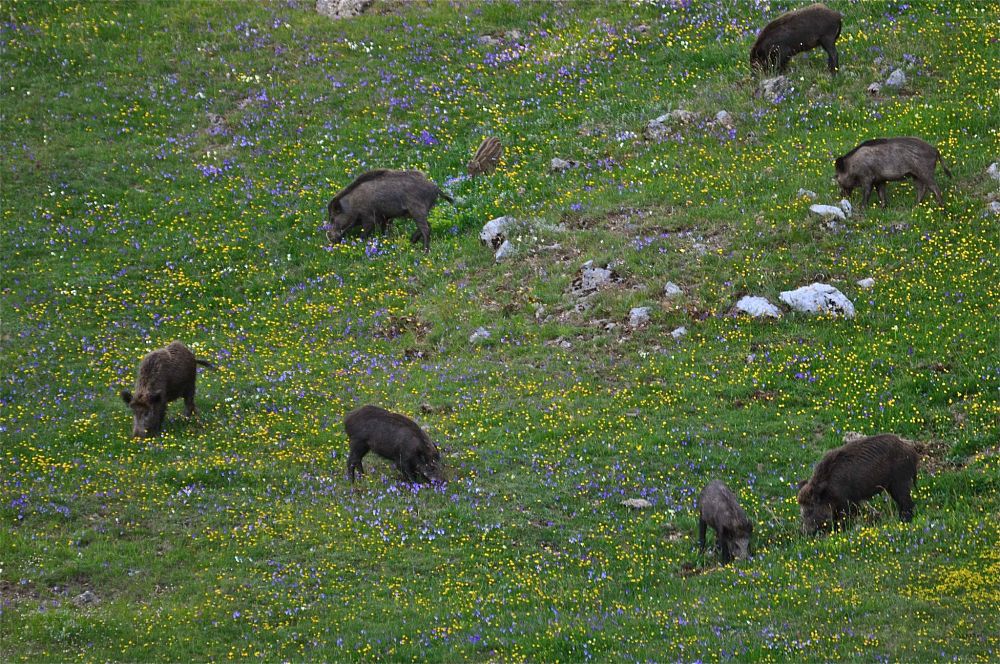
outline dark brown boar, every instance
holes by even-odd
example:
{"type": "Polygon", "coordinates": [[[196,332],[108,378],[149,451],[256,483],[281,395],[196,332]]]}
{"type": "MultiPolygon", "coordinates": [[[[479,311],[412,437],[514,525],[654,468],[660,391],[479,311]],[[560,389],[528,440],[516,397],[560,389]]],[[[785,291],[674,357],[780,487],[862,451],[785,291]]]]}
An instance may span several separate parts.
{"type": "Polygon", "coordinates": [[[862,206],[868,205],[873,187],[877,189],[881,205],[886,206],[885,182],[896,181],[909,177],[915,180],[917,188],[917,205],[922,201],[929,187],[938,203],[942,202],[941,192],[934,178],[936,164],[940,161],[946,173],[952,175],[943,162],[939,151],[933,146],[920,139],[911,136],[868,140],[835,161],[836,179],[844,195],[849,197],[855,188],[861,187],[863,192],[862,206]]]}
{"type": "Polygon", "coordinates": [[[331,243],[340,242],[348,230],[360,224],[363,237],[368,237],[377,226],[383,235],[391,219],[409,216],[415,220],[418,229],[411,237],[412,242],[423,240],[424,251],[429,251],[430,228],[427,217],[439,196],[454,204],[453,199],[441,190],[421,172],[412,170],[407,171],[381,169],[365,172],[334,197],[328,205],[328,220],[327,235],[331,243]]]}
{"type": "Polygon", "coordinates": [[[743,559],[747,557],[749,552],[749,541],[754,527],[739,504],[735,495],[724,483],[718,480],[712,480],[702,491],[699,497],[699,548],[704,552],[706,545],[706,535],[707,527],[712,527],[716,534],[716,547],[719,551],[723,562],[728,562],[734,558],[743,559]]]}
{"type": "Polygon", "coordinates": [[[480,145],[473,157],[467,165],[467,172],[470,177],[475,177],[479,175],[488,174],[495,170],[503,153],[503,148],[499,140],[494,137],[487,137],[480,145]]]}
{"type": "Polygon", "coordinates": [[[411,419],[375,406],[367,405],[348,413],[344,419],[344,427],[350,442],[347,470],[350,480],[354,481],[356,473],[364,474],[362,459],[370,450],[393,463],[409,482],[444,481],[440,452],[428,435],[411,419]]]}
{"type": "Polygon", "coordinates": [[[160,433],[168,403],[183,396],[185,403],[185,416],[192,416],[196,410],[194,400],[197,365],[215,369],[210,362],[196,358],[189,348],[180,341],[174,341],[166,347],[150,352],[141,360],[133,393],[123,389],[120,394],[122,400],[133,410],[133,437],[154,437],[160,433]]]}
{"type": "Polygon", "coordinates": [[[828,54],[828,67],[831,73],[836,73],[839,65],[835,42],[841,33],[842,15],[819,2],[784,14],[769,23],[759,34],[750,51],[750,63],[752,67],[763,71],[776,69],[783,72],[792,56],[821,45],[828,54]]]}
{"type": "Polygon", "coordinates": [[[804,533],[811,534],[841,521],[853,507],[884,490],[888,492],[897,506],[902,521],[907,522],[912,519],[914,504],[910,496],[910,488],[915,485],[918,460],[918,454],[914,447],[892,434],[881,434],[855,440],[826,453],[815,469],[811,479],[801,482],[798,497],[804,533]]]}

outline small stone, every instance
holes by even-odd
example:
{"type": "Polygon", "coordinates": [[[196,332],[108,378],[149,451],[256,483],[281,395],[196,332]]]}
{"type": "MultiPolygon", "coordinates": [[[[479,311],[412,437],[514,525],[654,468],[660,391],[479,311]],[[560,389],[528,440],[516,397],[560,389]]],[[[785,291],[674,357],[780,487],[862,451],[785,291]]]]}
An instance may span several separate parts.
{"type": "Polygon", "coordinates": [[[374,0],[316,0],[316,11],[320,14],[333,19],[339,19],[355,17],[362,13],[372,4],[374,0]]]}
{"type": "Polygon", "coordinates": [[[719,124],[727,128],[732,128],[735,124],[733,117],[728,112],[724,110],[720,110],[715,116],[715,121],[719,124]]]}
{"type": "Polygon", "coordinates": [[[844,198],[839,201],[838,205],[848,218],[853,215],[853,207],[848,199],[844,198]]]}
{"type": "Polygon", "coordinates": [[[815,192],[804,188],[800,188],[797,193],[797,197],[801,198],[803,197],[807,198],[811,200],[815,200],[819,197],[815,192]]]}
{"type": "Polygon", "coordinates": [[[553,172],[564,172],[578,166],[579,162],[572,160],[566,160],[556,157],[550,161],[550,170],[553,172]]]}
{"type": "Polygon", "coordinates": [[[778,103],[793,89],[790,80],[784,76],[779,76],[762,80],[759,85],[758,93],[773,103],[778,103]]]}
{"type": "Polygon", "coordinates": [[[755,318],[767,317],[776,318],[781,318],[782,314],[780,309],[764,297],[752,296],[743,296],[735,305],[736,312],[745,313],[755,318]]]}
{"type": "Polygon", "coordinates": [[[495,253],[495,261],[499,262],[509,257],[513,254],[513,246],[509,240],[505,239],[504,240],[495,253]]]}
{"type": "Polygon", "coordinates": [[[679,326],[670,333],[673,339],[679,339],[687,335],[687,329],[683,326],[679,326]]]}
{"type": "Polygon", "coordinates": [[[665,119],[683,124],[687,124],[695,122],[697,119],[697,115],[690,111],[683,109],[676,109],[658,119],[662,121],[665,119]]]}
{"type": "Polygon", "coordinates": [[[880,94],[882,86],[879,82],[873,82],[867,87],[866,91],[869,95],[876,96],[880,94]]]}
{"type": "Polygon", "coordinates": [[[510,226],[516,223],[516,218],[509,216],[502,216],[489,221],[484,226],[479,235],[480,241],[484,244],[489,246],[496,252],[506,240],[506,232],[510,226]]]}
{"type": "Polygon", "coordinates": [[[815,283],[790,291],[780,292],[779,299],[793,309],[800,312],[816,314],[824,313],[834,316],[842,316],[852,319],[855,315],[855,309],[853,303],[837,289],[831,285],[820,283],[815,283]]]}
{"type": "Polygon", "coordinates": [[[814,204],[809,207],[810,211],[826,220],[837,219],[842,220],[846,220],[845,212],[839,207],[827,205],[814,204]]]}
{"type": "Polygon", "coordinates": [[[874,287],[875,281],[873,278],[869,277],[857,281],[856,284],[863,289],[868,290],[872,289],[874,287]]]}
{"type": "Polygon", "coordinates": [[[73,599],[73,603],[77,606],[81,607],[83,606],[99,604],[101,600],[96,594],[89,590],[87,590],[73,599]]]}
{"type": "Polygon", "coordinates": [[[629,317],[629,326],[634,329],[636,329],[646,325],[650,322],[650,307],[637,307],[632,309],[631,309],[629,317]]]}
{"type": "Polygon", "coordinates": [[[906,76],[902,69],[896,68],[889,76],[885,82],[885,85],[898,88],[904,86],[907,81],[906,76]]]}
{"type": "Polygon", "coordinates": [[[663,295],[667,298],[673,298],[682,295],[683,293],[682,289],[673,282],[667,282],[664,287],[663,295]]]}
{"type": "Polygon", "coordinates": [[[842,439],[844,443],[851,443],[863,439],[867,437],[865,434],[853,431],[845,432],[842,439]]]}
{"type": "Polygon", "coordinates": [[[995,180],[1000,181],[1000,164],[994,161],[987,169],[986,173],[995,180]]]}
{"type": "Polygon", "coordinates": [[[621,505],[635,509],[644,509],[652,507],[652,503],[646,499],[638,498],[632,498],[621,501],[621,505]]]}
{"type": "Polygon", "coordinates": [[[479,327],[470,335],[469,340],[470,343],[476,343],[490,338],[491,334],[488,330],[482,327],[479,327]]]}
{"type": "Polygon", "coordinates": [[[987,209],[989,214],[991,214],[995,216],[1000,215],[1000,201],[995,200],[990,202],[987,209]]]}

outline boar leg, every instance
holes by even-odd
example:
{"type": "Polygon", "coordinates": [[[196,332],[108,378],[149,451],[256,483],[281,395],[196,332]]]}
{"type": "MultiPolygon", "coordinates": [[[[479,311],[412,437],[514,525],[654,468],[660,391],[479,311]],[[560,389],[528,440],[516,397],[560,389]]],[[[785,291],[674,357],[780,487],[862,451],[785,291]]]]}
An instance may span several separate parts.
{"type": "Polygon", "coordinates": [[[886,197],[886,182],[881,182],[876,184],[876,188],[880,201],[881,207],[885,208],[887,206],[886,197]]]}
{"type": "Polygon", "coordinates": [[[699,528],[699,547],[702,553],[704,553],[706,546],[706,537],[707,525],[704,519],[700,518],[698,526],[699,528]]]}
{"type": "Polygon", "coordinates": [[[863,207],[867,207],[869,203],[873,188],[872,183],[868,182],[863,187],[863,192],[861,206],[863,207]]]}
{"type": "Polygon", "coordinates": [[[914,504],[910,495],[911,481],[907,476],[894,481],[889,488],[889,492],[899,511],[900,520],[904,522],[912,521],[913,515],[914,504]]]}
{"type": "Polygon", "coordinates": [[[940,189],[933,178],[928,180],[927,185],[931,190],[934,195],[936,200],[939,205],[943,204],[942,194],[940,189]]]}
{"type": "Polygon", "coordinates": [[[196,408],[194,398],[195,390],[193,385],[184,395],[185,409],[185,416],[190,417],[195,414],[196,408]]]}
{"type": "Polygon", "coordinates": [[[427,218],[429,210],[422,209],[413,212],[412,215],[416,223],[418,230],[411,237],[411,242],[415,242],[419,239],[422,239],[425,253],[429,253],[429,244],[430,230],[427,218]]]}
{"type": "Polygon", "coordinates": [[[839,68],[838,55],[835,45],[835,41],[836,37],[825,37],[820,40],[822,46],[828,55],[828,67],[830,72],[835,74],[839,68]]]}
{"type": "Polygon", "coordinates": [[[356,473],[365,475],[362,463],[362,458],[369,452],[369,447],[366,441],[359,439],[351,439],[349,455],[347,461],[347,472],[351,482],[355,480],[356,473]]]}

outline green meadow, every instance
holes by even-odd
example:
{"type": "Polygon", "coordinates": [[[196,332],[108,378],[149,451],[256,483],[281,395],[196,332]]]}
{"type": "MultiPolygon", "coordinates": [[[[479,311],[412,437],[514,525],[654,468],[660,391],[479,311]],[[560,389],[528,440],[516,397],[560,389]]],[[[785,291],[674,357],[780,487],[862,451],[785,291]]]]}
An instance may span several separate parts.
{"type": "Polygon", "coordinates": [[[654,0],[627,2],[378,2],[361,17],[335,22],[316,13],[312,0],[121,2],[10,0],[0,5],[0,363],[0,661],[124,661],[712,662],[721,661],[993,662],[1000,658],[1000,299],[998,184],[986,171],[998,157],[997,4],[983,1],[829,1],[844,16],[838,76],[830,76],[821,48],[794,57],[786,73],[792,88],[775,100],[761,96],[747,56],[759,28],[792,5],[768,0],[654,0]],[[796,485],[847,432],[891,432],[918,442],[922,451],[913,522],[901,523],[890,499],[876,496],[844,530],[812,537],[801,534],[796,485]],[[801,187],[836,205],[833,160],[865,139],[916,135],[938,147],[953,177],[936,170],[945,200],[917,205],[912,182],[889,183],[887,208],[872,206],[832,224],[812,214],[801,187]],[[375,168],[420,169],[457,200],[432,209],[430,253],[409,242],[413,221],[396,219],[386,236],[328,244],[324,229],[328,200],[360,173],[375,168]],[[416,418],[442,449],[448,482],[411,486],[387,461],[368,455],[363,479],[347,481],[344,413],[371,403],[416,418]],[[199,372],[196,417],[172,403],[160,438],[131,438],[132,415],[118,391],[132,388],[140,358],[178,338],[219,369],[199,372]],[[751,558],[726,565],[697,547],[696,495],[713,478],[728,483],[755,524],[751,558]],[[855,318],[792,312],[767,320],[733,313],[744,294],[768,298],[816,282],[832,284],[855,304],[855,318]],[[478,234],[487,220],[510,214],[513,255],[498,262],[478,234]],[[469,179],[465,165],[486,136],[498,136],[505,150],[495,173],[469,179]],[[613,282],[582,299],[573,291],[585,262],[614,270],[613,282]],[[648,121],[678,108],[698,115],[651,141],[643,135],[648,121]],[[905,86],[865,91],[899,67],[905,86]],[[628,324],[636,307],[649,307],[648,324],[628,324]],[[554,157],[578,162],[564,173],[549,169],[554,157]],[[650,501],[646,510],[621,505],[633,497],[650,501]],[[721,109],[733,116],[731,128],[713,120],[721,109]]]}

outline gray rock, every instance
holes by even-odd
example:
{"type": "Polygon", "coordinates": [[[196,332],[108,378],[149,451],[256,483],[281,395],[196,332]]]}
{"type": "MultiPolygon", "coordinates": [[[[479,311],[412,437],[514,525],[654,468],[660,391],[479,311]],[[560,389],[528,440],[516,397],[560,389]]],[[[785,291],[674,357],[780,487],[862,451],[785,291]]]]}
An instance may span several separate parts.
{"type": "Polygon", "coordinates": [[[861,288],[866,290],[870,290],[874,287],[875,281],[873,278],[869,277],[857,281],[856,284],[861,288]]]}
{"type": "Polygon", "coordinates": [[[816,314],[826,313],[835,316],[843,316],[847,318],[852,318],[856,315],[853,303],[837,289],[830,285],[817,282],[791,291],[780,292],[779,299],[794,310],[800,312],[816,314]]]}
{"type": "Polygon", "coordinates": [[[1000,181],[1000,164],[994,161],[987,169],[986,173],[995,180],[1000,181]]]}
{"type": "Polygon", "coordinates": [[[759,85],[758,94],[762,96],[773,103],[777,103],[793,89],[790,80],[784,75],[762,80],[759,85]]]}
{"type": "Polygon", "coordinates": [[[907,81],[906,76],[902,69],[898,69],[893,70],[885,82],[886,86],[898,88],[904,86],[907,81]]]}
{"type": "Polygon", "coordinates": [[[509,240],[505,239],[495,253],[495,261],[499,262],[513,255],[514,251],[513,246],[509,240]]]}
{"type": "Polygon", "coordinates": [[[336,20],[358,16],[373,4],[374,0],[316,0],[316,11],[320,14],[336,20]]]}
{"type": "Polygon", "coordinates": [[[869,95],[876,96],[880,94],[882,86],[879,82],[873,82],[867,87],[866,91],[869,95]]]}
{"type": "Polygon", "coordinates": [[[670,125],[679,124],[686,124],[695,122],[698,119],[696,114],[683,109],[676,109],[647,122],[643,135],[649,140],[658,140],[669,134],[671,130],[670,125]]]}
{"type": "Polygon", "coordinates": [[[643,132],[645,138],[649,140],[659,140],[668,134],[670,130],[668,126],[658,119],[653,119],[648,122],[643,132]]]}
{"type": "Polygon", "coordinates": [[[815,204],[809,207],[809,211],[821,217],[825,220],[839,219],[840,220],[846,220],[846,213],[839,207],[827,205],[815,204]]]}
{"type": "Polygon", "coordinates": [[[797,197],[805,197],[811,200],[815,200],[819,197],[816,193],[808,189],[800,188],[797,193],[797,197]]]}
{"type": "Polygon", "coordinates": [[[478,41],[482,44],[488,46],[496,46],[502,44],[501,40],[489,34],[483,34],[478,37],[478,41]]]}
{"type": "Polygon", "coordinates": [[[490,338],[491,334],[488,330],[482,327],[479,327],[470,335],[469,340],[470,343],[477,343],[490,338]]]}
{"type": "Polygon", "coordinates": [[[667,298],[673,298],[682,295],[683,293],[682,289],[673,282],[667,282],[664,287],[663,295],[667,298]]]}
{"type": "Polygon", "coordinates": [[[621,501],[621,505],[632,508],[637,509],[644,509],[652,507],[652,503],[646,499],[638,498],[632,498],[621,501]]]}
{"type": "Polygon", "coordinates": [[[732,116],[725,110],[720,110],[715,116],[715,122],[727,128],[731,128],[735,126],[735,122],[732,116]]]}
{"type": "Polygon", "coordinates": [[[679,339],[687,335],[687,330],[685,326],[681,326],[671,331],[671,336],[675,339],[679,339]]]}
{"type": "Polygon", "coordinates": [[[848,218],[852,217],[853,213],[853,207],[848,199],[844,198],[845,199],[841,199],[838,205],[848,218]]]}
{"type": "Polygon", "coordinates": [[[491,247],[494,251],[498,250],[507,239],[506,235],[510,227],[518,221],[514,217],[508,216],[503,216],[489,221],[484,226],[479,235],[480,240],[483,244],[491,247]]]}
{"type": "Polygon", "coordinates": [[[74,598],[73,603],[79,607],[99,604],[101,600],[96,594],[89,590],[86,591],[74,598]]]}
{"type": "Polygon", "coordinates": [[[650,314],[651,308],[647,306],[648,307],[640,307],[632,308],[629,315],[629,326],[634,329],[642,327],[646,325],[650,322],[650,314]]]}
{"type": "Polygon", "coordinates": [[[571,291],[578,296],[592,293],[604,286],[612,282],[617,276],[613,270],[607,268],[593,267],[593,261],[588,261],[582,266],[580,274],[573,282],[571,286],[571,291]]]}
{"type": "Polygon", "coordinates": [[[664,119],[673,122],[683,124],[689,124],[697,121],[697,115],[694,113],[684,109],[675,109],[660,118],[661,122],[664,119]]]}
{"type": "Polygon", "coordinates": [[[1000,201],[995,200],[990,202],[987,208],[987,213],[995,216],[1000,215],[1000,201]]]}
{"type": "Polygon", "coordinates": [[[556,157],[551,160],[550,165],[550,170],[553,172],[564,172],[578,166],[579,162],[572,160],[566,160],[556,157]]]}
{"type": "Polygon", "coordinates": [[[778,318],[782,316],[781,310],[764,297],[754,296],[743,296],[735,305],[735,310],[741,313],[745,313],[755,318],[767,317],[778,318]]]}

